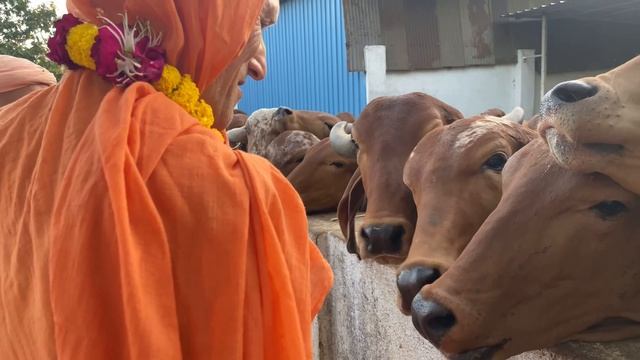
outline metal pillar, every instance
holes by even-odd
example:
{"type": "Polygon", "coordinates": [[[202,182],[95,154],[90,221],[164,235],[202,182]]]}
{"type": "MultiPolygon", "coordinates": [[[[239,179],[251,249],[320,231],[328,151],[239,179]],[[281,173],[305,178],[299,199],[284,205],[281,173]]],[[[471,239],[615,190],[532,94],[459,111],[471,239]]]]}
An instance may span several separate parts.
{"type": "Polygon", "coordinates": [[[540,86],[540,100],[542,100],[546,92],[545,89],[547,70],[547,19],[546,15],[543,15],[541,25],[541,63],[540,86]]]}

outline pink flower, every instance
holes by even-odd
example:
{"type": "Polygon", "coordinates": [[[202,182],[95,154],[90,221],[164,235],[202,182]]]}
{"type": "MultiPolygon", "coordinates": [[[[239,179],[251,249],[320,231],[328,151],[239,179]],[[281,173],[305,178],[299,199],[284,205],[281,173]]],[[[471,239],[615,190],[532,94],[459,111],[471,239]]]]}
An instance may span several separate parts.
{"type": "Polygon", "coordinates": [[[166,62],[166,54],[165,50],[159,47],[149,47],[149,37],[144,37],[136,43],[134,55],[141,65],[139,72],[144,75],[137,77],[137,80],[144,81],[152,83],[158,81],[161,77],[163,68],[166,62]]]}
{"type": "MultiPolygon", "coordinates": [[[[117,70],[116,59],[121,48],[120,42],[113,32],[118,33],[118,30],[114,29],[112,25],[108,25],[100,28],[95,42],[91,50],[91,55],[96,63],[96,71],[102,78],[109,79],[113,78],[117,70]]],[[[122,30],[120,26],[120,31],[122,30]]]]}
{"type": "Polygon", "coordinates": [[[80,67],[70,59],[66,49],[67,35],[70,29],[82,23],[82,21],[76,17],[70,14],[66,14],[54,23],[55,29],[55,33],[48,41],[49,52],[47,53],[47,57],[56,63],[67,66],[70,69],[76,69],[80,67]]]}

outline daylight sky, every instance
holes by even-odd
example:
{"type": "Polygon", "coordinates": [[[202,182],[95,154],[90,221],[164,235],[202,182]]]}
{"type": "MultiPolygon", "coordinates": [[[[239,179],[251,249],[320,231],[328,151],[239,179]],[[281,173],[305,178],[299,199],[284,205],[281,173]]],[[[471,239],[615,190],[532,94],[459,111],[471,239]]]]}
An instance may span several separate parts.
{"type": "Polygon", "coordinates": [[[35,5],[43,3],[48,3],[53,2],[55,3],[57,12],[59,16],[64,14],[65,12],[66,14],[66,0],[29,0],[30,3],[35,5]]]}

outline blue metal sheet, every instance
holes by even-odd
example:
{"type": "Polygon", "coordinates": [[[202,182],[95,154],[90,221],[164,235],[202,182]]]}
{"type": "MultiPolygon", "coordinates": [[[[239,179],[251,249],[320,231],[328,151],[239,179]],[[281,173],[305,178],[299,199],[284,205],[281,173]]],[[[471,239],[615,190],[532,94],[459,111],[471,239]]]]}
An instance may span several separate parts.
{"type": "Polygon", "coordinates": [[[265,80],[257,82],[250,79],[243,87],[244,96],[238,107],[242,110],[250,113],[258,109],[285,106],[295,109],[322,111],[335,114],[346,111],[358,116],[366,104],[365,77],[364,72],[348,72],[344,20],[341,0],[291,0],[281,4],[281,14],[277,25],[266,30],[264,34],[267,51],[267,76],[265,80]]]}

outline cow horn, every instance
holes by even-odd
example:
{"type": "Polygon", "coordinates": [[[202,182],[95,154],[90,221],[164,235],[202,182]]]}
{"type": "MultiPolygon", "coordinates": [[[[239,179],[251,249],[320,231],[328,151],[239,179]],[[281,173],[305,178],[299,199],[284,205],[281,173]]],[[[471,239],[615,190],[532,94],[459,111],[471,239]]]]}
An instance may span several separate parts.
{"type": "Polygon", "coordinates": [[[524,120],[524,109],[518,106],[516,106],[511,112],[503,116],[502,118],[507,120],[521,124],[524,120]]]}
{"type": "Polygon", "coordinates": [[[352,138],[351,131],[353,125],[345,121],[341,121],[334,125],[330,133],[330,139],[331,145],[334,151],[340,155],[349,158],[355,158],[357,154],[357,146],[352,138]]]}
{"type": "Polygon", "coordinates": [[[247,143],[247,133],[245,128],[243,127],[242,127],[234,129],[228,130],[227,134],[229,139],[229,142],[234,144],[241,143],[247,143]]]}

